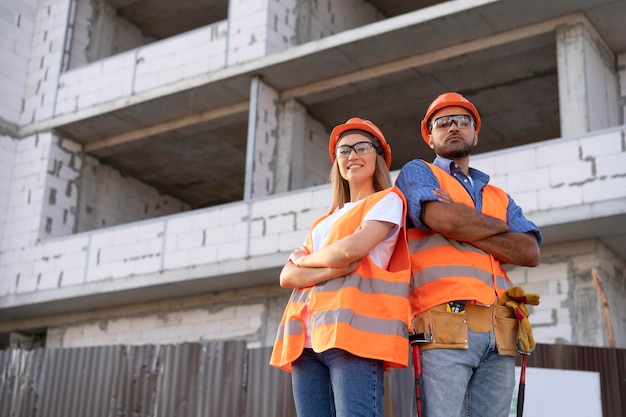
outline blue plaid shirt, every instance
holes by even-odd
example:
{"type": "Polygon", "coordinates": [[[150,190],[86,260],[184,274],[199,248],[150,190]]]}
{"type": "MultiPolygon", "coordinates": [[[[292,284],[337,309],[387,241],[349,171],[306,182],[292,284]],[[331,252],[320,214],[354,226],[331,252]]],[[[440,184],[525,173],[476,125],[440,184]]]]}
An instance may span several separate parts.
{"type": "MultiPolygon", "coordinates": [[[[407,163],[401,170],[395,184],[403,193],[407,202],[407,227],[429,229],[421,220],[422,203],[430,201],[437,201],[438,197],[432,193],[432,189],[441,188],[439,182],[431,170],[423,161],[415,159],[407,163]]],[[[470,178],[463,173],[461,167],[453,161],[442,157],[437,157],[432,164],[442,169],[455,178],[461,183],[473,200],[477,211],[482,211],[482,189],[488,184],[490,177],[485,173],[470,167],[469,172],[470,178]]],[[[531,232],[535,234],[540,245],[542,241],[541,232],[535,224],[525,218],[522,210],[507,193],[509,199],[507,210],[507,223],[511,232],[519,232],[524,233],[531,232]]]]}

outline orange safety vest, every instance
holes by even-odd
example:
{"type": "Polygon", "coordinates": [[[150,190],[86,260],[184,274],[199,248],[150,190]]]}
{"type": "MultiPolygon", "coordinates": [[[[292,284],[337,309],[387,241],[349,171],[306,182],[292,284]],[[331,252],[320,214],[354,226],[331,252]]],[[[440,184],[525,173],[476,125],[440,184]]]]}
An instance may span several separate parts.
{"type": "MultiPolygon", "coordinates": [[[[411,263],[412,274],[410,300],[412,317],[433,307],[454,300],[473,300],[480,304],[493,304],[497,293],[498,297],[512,285],[501,263],[491,255],[467,243],[449,239],[432,230],[420,229],[408,229],[407,234],[411,263]]],[[[482,190],[483,205],[482,213],[506,222],[507,207],[509,202],[507,194],[498,187],[487,185],[482,190]]],[[[431,169],[438,180],[441,188],[447,192],[455,203],[461,203],[475,209],[475,204],[466,190],[457,180],[442,169],[430,163],[426,163],[431,169]]]]}
{"type": "MultiPolygon", "coordinates": [[[[305,338],[304,307],[308,309],[312,347],[315,352],[322,352],[332,348],[340,348],[360,357],[383,360],[385,369],[395,367],[406,367],[408,363],[408,337],[410,265],[405,230],[402,226],[387,270],[377,266],[368,256],[352,274],[323,282],[311,287],[294,289],[289,300],[280,324],[269,365],[291,372],[291,363],[299,357],[304,349],[305,338]]],[[[403,201],[403,215],[406,215],[406,204],[403,194],[394,186],[366,197],[362,203],[352,208],[338,219],[332,227],[327,241],[327,245],[353,233],[361,224],[366,213],[389,192],[395,192],[403,201]]],[[[307,240],[308,250],[313,251],[311,231],[329,213],[316,221],[310,231],[307,240]]]]}

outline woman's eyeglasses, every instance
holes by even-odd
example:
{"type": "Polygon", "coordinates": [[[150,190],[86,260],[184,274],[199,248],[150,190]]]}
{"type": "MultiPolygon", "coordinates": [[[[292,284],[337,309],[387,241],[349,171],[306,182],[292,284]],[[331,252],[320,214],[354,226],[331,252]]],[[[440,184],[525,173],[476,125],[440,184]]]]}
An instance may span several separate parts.
{"type": "Polygon", "coordinates": [[[433,120],[431,124],[431,131],[434,129],[449,129],[454,122],[458,128],[464,128],[468,127],[474,123],[474,121],[472,117],[468,115],[450,115],[446,116],[439,117],[433,120]]]}
{"type": "Polygon", "coordinates": [[[375,147],[373,143],[368,141],[361,141],[363,142],[358,142],[352,145],[342,145],[337,147],[335,153],[337,159],[344,159],[348,158],[353,150],[358,155],[363,155],[371,152],[375,150],[375,147]]]}

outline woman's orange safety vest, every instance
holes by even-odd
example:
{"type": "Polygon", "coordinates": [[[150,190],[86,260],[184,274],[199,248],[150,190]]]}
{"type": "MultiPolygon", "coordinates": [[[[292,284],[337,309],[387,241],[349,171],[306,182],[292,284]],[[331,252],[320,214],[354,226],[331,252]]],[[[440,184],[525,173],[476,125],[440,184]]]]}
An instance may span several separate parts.
{"type": "MultiPolygon", "coordinates": [[[[352,274],[323,282],[311,287],[294,289],[289,300],[280,324],[270,362],[272,366],[291,371],[291,363],[301,355],[305,342],[305,306],[308,310],[312,347],[315,352],[322,352],[332,348],[340,348],[360,357],[383,360],[385,369],[393,367],[406,367],[408,363],[408,338],[410,264],[406,239],[405,228],[401,227],[396,245],[387,270],[378,267],[368,256],[352,274]]],[[[403,194],[395,186],[368,196],[362,203],[352,208],[338,219],[332,227],[327,241],[327,245],[353,233],[361,224],[367,212],[388,193],[395,192],[403,201],[403,217],[406,213],[406,204],[403,194]]],[[[312,239],[310,230],[306,246],[312,251],[312,239]]],[[[327,216],[317,220],[311,229],[327,216]]]]}
{"type": "MultiPolygon", "coordinates": [[[[410,300],[412,317],[433,307],[454,300],[474,300],[478,303],[490,305],[494,303],[496,295],[500,296],[512,284],[500,262],[491,255],[467,243],[449,239],[434,231],[423,229],[408,229],[407,234],[411,263],[412,274],[410,300]]],[[[507,209],[509,200],[507,194],[498,187],[487,185],[482,190],[483,204],[481,213],[506,222],[507,209]]],[[[441,188],[449,194],[453,202],[463,204],[475,209],[475,204],[466,190],[457,180],[442,169],[430,163],[426,163],[439,181],[441,188]]]]}

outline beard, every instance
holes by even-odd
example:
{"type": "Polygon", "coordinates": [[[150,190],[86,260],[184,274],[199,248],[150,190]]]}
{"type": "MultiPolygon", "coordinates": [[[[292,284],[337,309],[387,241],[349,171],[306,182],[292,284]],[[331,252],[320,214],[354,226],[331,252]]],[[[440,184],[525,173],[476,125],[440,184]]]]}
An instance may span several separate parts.
{"type": "Polygon", "coordinates": [[[459,141],[453,142],[447,142],[440,146],[433,144],[433,149],[437,155],[448,159],[463,158],[469,156],[472,152],[474,148],[474,144],[469,144],[465,142],[459,141]]]}

